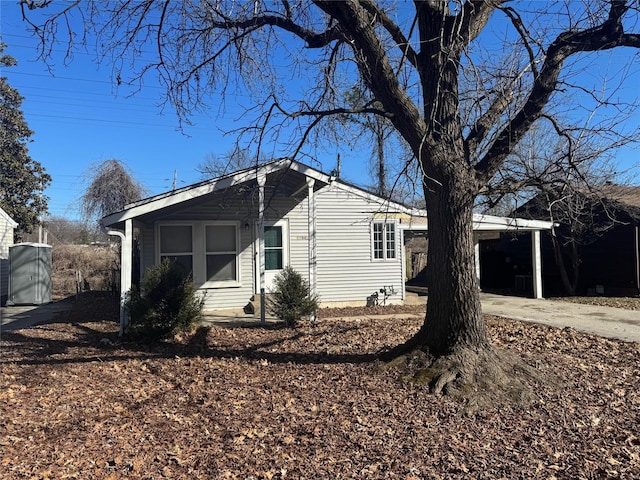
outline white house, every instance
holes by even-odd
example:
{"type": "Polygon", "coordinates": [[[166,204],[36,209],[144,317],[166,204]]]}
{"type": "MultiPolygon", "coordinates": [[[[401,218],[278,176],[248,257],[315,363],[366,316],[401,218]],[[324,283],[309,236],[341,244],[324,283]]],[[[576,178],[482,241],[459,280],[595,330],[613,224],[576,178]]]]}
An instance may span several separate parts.
{"type": "MultiPolygon", "coordinates": [[[[122,238],[122,255],[121,284],[123,299],[132,282],[134,242],[139,247],[140,272],[166,258],[174,259],[192,271],[193,280],[200,291],[205,292],[205,310],[241,308],[263,292],[269,292],[274,276],[288,264],[307,279],[323,306],[353,304],[363,305],[372,294],[383,289],[390,294],[386,302],[401,303],[405,300],[403,232],[408,229],[427,229],[426,213],[379,197],[299,162],[282,159],[182,188],[133,203],[101,220],[108,232],[122,238]]],[[[550,227],[550,223],[477,216],[473,228],[501,231],[516,228],[528,228],[536,232],[550,227]]],[[[122,327],[127,319],[122,309],[122,327]]]]}
{"type": "Polygon", "coordinates": [[[8,295],[9,258],[9,249],[14,243],[14,232],[18,225],[1,207],[0,209],[0,305],[5,305],[8,295]]]}

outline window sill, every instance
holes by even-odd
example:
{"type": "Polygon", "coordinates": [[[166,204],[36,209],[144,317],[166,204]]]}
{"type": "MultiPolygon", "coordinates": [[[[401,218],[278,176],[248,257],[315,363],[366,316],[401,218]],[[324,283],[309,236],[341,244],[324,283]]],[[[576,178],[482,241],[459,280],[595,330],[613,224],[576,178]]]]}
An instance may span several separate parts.
{"type": "Polygon", "coordinates": [[[213,282],[209,281],[204,283],[200,288],[209,289],[235,288],[243,287],[241,283],[237,281],[225,281],[213,282]]]}

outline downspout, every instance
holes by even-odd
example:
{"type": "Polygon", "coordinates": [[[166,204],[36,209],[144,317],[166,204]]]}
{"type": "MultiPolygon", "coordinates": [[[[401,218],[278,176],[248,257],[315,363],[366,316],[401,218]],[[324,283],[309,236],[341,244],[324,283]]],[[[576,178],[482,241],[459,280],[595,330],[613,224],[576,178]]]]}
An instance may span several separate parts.
{"type": "Polygon", "coordinates": [[[107,229],[100,221],[100,227],[105,234],[113,236],[118,236],[121,240],[121,280],[120,278],[121,288],[120,293],[119,336],[123,336],[129,319],[126,307],[126,298],[130,285],[130,268],[124,268],[130,264],[130,258],[131,250],[128,246],[127,241],[127,231],[131,229],[131,220],[127,220],[125,223],[125,232],[119,231],[120,230],[107,229]],[[124,279],[128,273],[129,275],[129,280],[124,279]]]}

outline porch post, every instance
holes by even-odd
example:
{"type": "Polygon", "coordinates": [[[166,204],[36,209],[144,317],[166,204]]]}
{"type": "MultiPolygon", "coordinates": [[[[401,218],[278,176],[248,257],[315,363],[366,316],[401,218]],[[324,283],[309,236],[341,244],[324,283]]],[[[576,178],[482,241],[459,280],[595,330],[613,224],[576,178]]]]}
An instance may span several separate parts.
{"type": "Polygon", "coordinates": [[[541,236],[539,230],[535,230],[531,232],[532,248],[532,272],[533,294],[534,298],[538,299],[542,299],[542,273],[541,250],[541,236]]]}
{"type": "Polygon", "coordinates": [[[132,285],[132,261],[133,239],[133,219],[126,219],[125,226],[124,235],[121,240],[121,281],[120,304],[120,337],[124,334],[125,329],[129,324],[130,319],[125,304],[127,295],[132,285]]]}
{"type": "Polygon", "coordinates": [[[478,288],[480,288],[481,273],[480,262],[480,250],[478,234],[474,233],[474,258],[476,274],[477,279],[478,283],[478,288]]]}
{"type": "Polygon", "coordinates": [[[638,289],[638,293],[640,293],[640,226],[636,225],[636,288],[638,289]]]}
{"type": "MultiPolygon", "coordinates": [[[[308,273],[310,292],[314,296],[316,293],[316,269],[317,265],[316,234],[316,207],[314,193],[314,189],[315,179],[307,177],[308,197],[307,196],[308,209],[308,273]]],[[[316,312],[314,312],[311,319],[313,322],[316,318],[316,312]]]]}
{"type": "Polygon", "coordinates": [[[264,187],[266,183],[266,174],[263,170],[258,169],[256,178],[259,189],[258,222],[259,270],[260,300],[260,322],[263,326],[266,322],[266,314],[265,309],[266,305],[265,298],[266,281],[265,276],[265,249],[264,234],[265,230],[264,209],[264,201],[265,197],[264,192],[264,187]]]}

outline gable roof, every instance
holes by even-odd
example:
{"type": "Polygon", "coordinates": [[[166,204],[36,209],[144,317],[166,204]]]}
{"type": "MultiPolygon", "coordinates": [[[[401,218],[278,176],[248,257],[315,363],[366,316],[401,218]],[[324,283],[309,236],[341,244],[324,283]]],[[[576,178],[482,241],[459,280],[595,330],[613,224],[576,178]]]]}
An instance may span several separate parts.
{"type": "MultiPolygon", "coordinates": [[[[241,170],[225,175],[157,195],[126,205],[124,209],[104,217],[101,222],[106,227],[114,225],[133,218],[199,198],[212,193],[225,190],[241,184],[257,181],[259,177],[265,178],[280,173],[284,174],[277,181],[285,181],[284,176],[289,172],[294,172],[316,181],[316,183],[327,185],[332,184],[379,204],[387,206],[391,209],[411,214],[416,212],[416,210],[396,202],[385,199],[363,189],[294,160],[283,158],[241,170]]],[[[291,187],[294,192],[299,191],[306,187],[306,183],[291,187]]]]}
{"type": "Polygon", "coordinates": [[[5,219],[10,226],[14,228],[18,228],[18,223],[13,220],[0,206],[0,218],[1,218],[5,219]]]}
{"type": "MultiPolygon", "coordinates": [[[[613,224],[611,222],[640,222],[640,186],[629,186],[613,184],[607,184],[596,187],[592,191],[585,189],[575,190],[572,194],[583,200],[587,206],[585,210],[594,220],[595,225],[613,224]]],[[[543,195],[538,193],[514,211],[512,214],[528,218],[537,217],[550,218],[549,207],[543,195]]],[[[557,214],[563,211],[558,203],[555,208],[557,214]]],[[[560,219],[561,225],[564,220],[560,219]]]]}
{"type": "MultiPolygon", "coordinates": [[[[124,209],[104,217],[101,222],[104,227],[120,225],[126,220],[131,219],[202,197],[209,194],[249,182],[257,182],[258,177],[266,178],[275,174],[283,174],[276,181],[282,186],[286,182],[285,175],[290,172],[315,180],[317,189],[321,185],[332,185],[380,205],[384,211],[408,214],[410,222],[402,227],[408,230],[427,230],[427,212],[423,209],[412,208],[397,202],[381,197],[362,188],[294,160],[284,158],[235,172],[157,195],[126,205],[124,209]]],[[[473,230],[499,231],[514,230],[549,230],[553,224],[548,221],[501,217],[481,214],[473,214],[473,230]]],[[[293,195],[307,188],[306,181],[289,185],[293,195]]]]}

